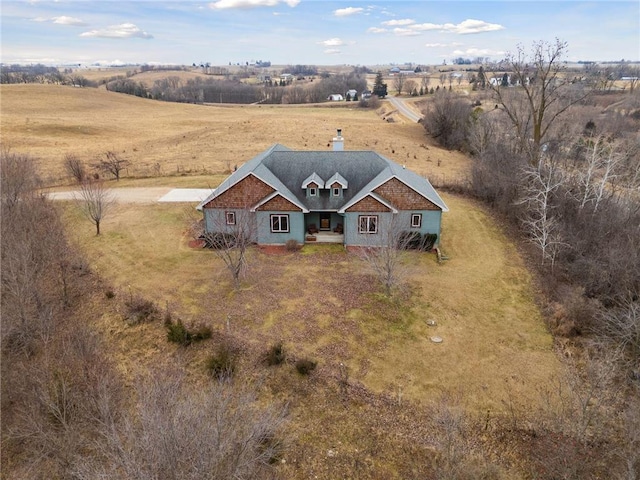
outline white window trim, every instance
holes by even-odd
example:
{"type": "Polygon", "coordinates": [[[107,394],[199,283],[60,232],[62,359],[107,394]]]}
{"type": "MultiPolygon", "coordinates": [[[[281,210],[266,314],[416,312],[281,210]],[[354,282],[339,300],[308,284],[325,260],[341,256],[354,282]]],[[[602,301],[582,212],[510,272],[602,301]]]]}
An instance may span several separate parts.
{"type": "Polygon", "coordinates": [[[411,215],[411,228],[421,228],[422,224],[422,214],[415,214],[415,213],[411,215]],[[418,221],[416,222],[413,220],[417,218],[418,221]]]}
{"type": "Polygon", "coordinates": [[[378,215],[358,215],[358,230],[360,234],[378,234],[378,215]],[[373,231],[370,230],[371,224],[372,222],[374,227],[373,231]],[[363,220],[365,221],[366,226],[363,230],[363,220]]]}
{"type": "Polygon", "coordinates": [[[225,220],[227,225],[235,225],[236,223],[236,219],[235,212],[225,212],[225,220]]]}
{"type": "Polygon", "coordinates": [[[272,214],[270,217],[270,225],[272,233],[289,233],[289,214],[272,214]],[[281,226],[283,217],[286,219],[286,229],[283,229],[281,226]],[[274,222],[275,218],[278,218],[278,225],[279,225],[278,229],[274,229],[274,222]]]}
{"type": "Polygon", "coordinates": [[[317,197],[318,188],[316,187],[309,187],[309,196],[315,197],[316,195],[317,197]]]}
{"type": "Polygon", "coordinates": [[[332,190],[333,196],[336,197],[340,196],[340,190],[342,190],[338,187],[334,187],[332,190]]]}

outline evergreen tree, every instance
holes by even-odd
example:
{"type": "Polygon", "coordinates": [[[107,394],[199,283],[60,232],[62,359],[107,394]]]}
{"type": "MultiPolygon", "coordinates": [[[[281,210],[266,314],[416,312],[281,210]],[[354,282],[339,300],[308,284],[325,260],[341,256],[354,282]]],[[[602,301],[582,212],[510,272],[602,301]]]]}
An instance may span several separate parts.
{"type": "Polygon", "coordinates": [[[381,72],[378,72],[375,81],[372,93],[380,98],[383,98],[387,96],[387,84],[383,82],[383,77],[381,72]]]}

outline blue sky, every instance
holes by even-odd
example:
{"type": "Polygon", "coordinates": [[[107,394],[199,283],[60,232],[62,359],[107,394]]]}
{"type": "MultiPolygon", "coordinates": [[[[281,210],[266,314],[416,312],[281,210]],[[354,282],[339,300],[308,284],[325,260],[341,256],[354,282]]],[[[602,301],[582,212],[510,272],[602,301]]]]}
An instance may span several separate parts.
{"type": "Polygon", "coordinates": [[[640,61],[640,0],[587,2],[575,0],[499,1],[402,1],[238,0],[189,1],[117,0],[35,0],[13,1],[1,0],[0,7],[2,33],[1,58],[2,63],[89,64],[145,63],[154,64],[187,64],[206,62],[217,65],[265,60],[274,64],[357,65],[404,64],[441,64],[454,58],[488,57],[496,61],[521,44],[526,47],[539,40],[553,41],[556,37],[569,44],[567,60],[617,61],[621,59],[640,61]]]}

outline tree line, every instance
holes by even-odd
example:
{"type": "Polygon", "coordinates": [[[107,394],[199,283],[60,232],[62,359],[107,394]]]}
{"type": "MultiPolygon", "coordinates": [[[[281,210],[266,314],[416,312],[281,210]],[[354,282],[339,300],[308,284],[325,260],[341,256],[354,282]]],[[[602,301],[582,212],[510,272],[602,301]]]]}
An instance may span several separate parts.
{"type": "Polygon", "coordinates": [[[538,270],[545,279],[546,292],[558,310],[552,328],[561,334],[571,336],[586,334],[600,342],[610,342],[629,376],[639,382],[640,340],[640,169],[640,146],[637,136],[639,118],[636,94],[630,92],[620,97],[616,107],[603,115],[594,91],[571,81],[561,60],[568,46],[559,41],[554,44],[536,43],[530,53],[521,48],[507,59],[511,73],[530,80],[515,88],[486,82],[489,91],[482,101],[473,102],[448,92],[435,96],[424,112],[423,123],[427,133],[445,148],[468,151],[473,157],[472,177],[462,188],[485,201],[517,227],[536,252],[538,270]]]}
{"type": "Polygon", "coordinates": [[[171,76],[154,82],[153,86],[149,87],[131,78],[117,78],[105,84],[108,90],[157,100],[186,103],[226,103],[249,104],[254,103],[277,104],[291,104],[314,103],[325,101],[331,93],[343,93],[350,89],[354,89],[360,92],[366,88],[366,79],[358,74],[348,74],[331,76],[314,81],[313,85],[300,85],[292,84],[279,87],[276,81],[270,85],[254,85],[231,79],[195,78],[183,82],[176,76],[171,76]]]}

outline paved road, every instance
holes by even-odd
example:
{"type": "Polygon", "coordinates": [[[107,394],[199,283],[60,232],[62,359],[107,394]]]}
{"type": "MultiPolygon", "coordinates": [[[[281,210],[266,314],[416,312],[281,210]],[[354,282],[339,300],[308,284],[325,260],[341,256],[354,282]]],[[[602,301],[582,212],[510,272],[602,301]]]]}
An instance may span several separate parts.
{"type": "MultiPolygon", "coordinates": [[[[205,199],[208,195],[212,193],[213,189],[189,189],[183,188],[175,189],[168,187],[135,187],[131,188],[114,188],[110,189],[114,199],[120,203],[141,203],[174,202],[198,203],[205,199]]],[[[74,200],[80,197],[78,191],[47,192],[48,197],[54,200],[74,200]]]]}
{"type": "Polygon", "coordinates": [[[414,109],[411,103],[406,101],[406,99],[395,97],[389,96],[385,98],[387,98],[390,102],[399,112],[401,114],[406,117],[410,120],[414,122],[418,122],[422,118],[422,114],[417,113],[414,109]]]}

